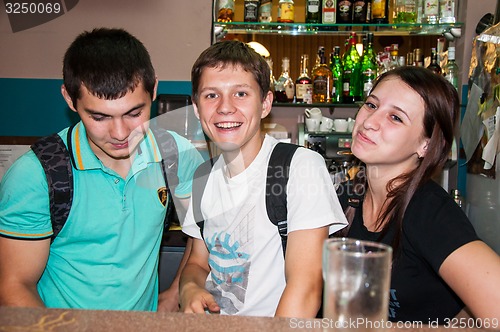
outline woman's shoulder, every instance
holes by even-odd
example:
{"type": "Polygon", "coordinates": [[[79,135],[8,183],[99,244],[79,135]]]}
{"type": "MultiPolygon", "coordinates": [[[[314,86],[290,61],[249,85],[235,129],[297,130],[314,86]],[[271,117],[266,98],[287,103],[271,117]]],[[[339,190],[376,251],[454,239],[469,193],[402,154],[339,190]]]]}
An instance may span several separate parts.
{"type": "Polygon", "coordinates": [[[453,201],[451,195],[448,194],[445,189],[433,180],[429,180],[419,187],[415,192],[412,198],[412,201],[420,201],[421,203],[425,202],[434,203],[431,205],[436,205],[435,203],[440,202],[447,201],[453,201]]]}

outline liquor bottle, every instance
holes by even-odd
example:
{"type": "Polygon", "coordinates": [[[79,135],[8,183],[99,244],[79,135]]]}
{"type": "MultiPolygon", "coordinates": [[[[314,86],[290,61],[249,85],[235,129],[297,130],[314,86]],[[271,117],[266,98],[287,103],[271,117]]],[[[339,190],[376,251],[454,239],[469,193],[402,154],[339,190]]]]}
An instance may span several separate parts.
{"type": "Polygon", "coordinates": [[[415,49],[414,50],[414,66],[424,67],[424,61],[423,52],[421,48],[417,48],[415,49]]]}
{"type": "Polygon", "coordinates": [[[292,0],[281,0],[279,1],[278,10],[278,22],[285,23],[293,23],[295,19],[294,10],[294,1],[292,0]]]}
{"type": "Polygon", "coordinates": [[[449,45],[448,50],[448,59],[447,63],[444,68],[444,75],[447,80],[457,89],[458,89],[458,80],[459,70],[458,66],[455,61],[455,47],[449,45]]]}
{"type": "Polygon", "coordinates": [[[312,89],[312,81],[308,73],[308,65],[309,55],[305,54],[301,56],[300,70],[300,74],[295,83],[296,93],[295,91],[296,99],[297,103],[301,102],[305,102],[304,97],[308,91],[308,89],[312,89]]]}
{"type": "Polygon", "coordinates": [[[270,70],[270,90],[273,94],[275,100],[276,98],[275,90],[276,80],[273,73],[273,62],[272,58],[268,57],[267,59],[266,57],[266,61],[269,66],[270,70]]]}
{"type": "Polygon", "coordinates": [[[319,0],[307,0],[306,3],[305,10],[306,8],[306,23],[314,23],[318,24],[321,23],[321,1],[319,0]]]}
{"type": "Polygon", "coordinates": [[[365,0],[355,0],[353,4],[353,23],[357,23],[359,24],[366,23],[367,21],[367,9],[369,0],[363,1],[365,0]]]}
{"type": "Polygon", "coordinates": [[[371,20],[370,18],[371,23],[378,24],[384,24],[388,23],[389,1],[390,0],[371,0],[371,20]]]}
{"type": "Polygon", "coordinates": [[[399,51],[399,45],[397,44],[391,44],[390,49],[390,61],[389,70],[391,70],[395,68],[400,66],[399,61],[399,55],[398,57],[399,51]]]}
{"type": "Polygon", "coordinates": [[[257,22],[258,18],[259,0],[244,0],[244,21],[247,22],[257,22]]]}
{"type": "Polygon", "coordinates": [[[312,71],[313,97],[313,103],[327,103],[331,102],[331,95],[330,95],[333,83],[332,72],[326,63],[325,50],[323,46],[320,46],[318,50],[317,61],[315,66],[312,71]]]}
{"type": "Polygon", "coordinates": [[[342,103],[342,62],[340,56],[340,46],[335,46],[330,56],[330,68],[332,72],[333,83],[332,85],[331,102],[334,103],[342,103]]]}
{"type": "Polygon", "coordinates": [[[346,24],[352,23],[353,5],[353,1],[351,0],[338,0],[337,3],[337,17],[336,19],[337,23],[342,24],[346,24]]]}
{"type": "Polygon", "coordinates": [[[421,23],[433,24],[437,24],[439,20],[439,0],[424,0],[423,15],[423,22],[421,23]]]}
{"type": "Polygon", "coordinates": [[[342,59],[343,69],[343,103],[351,103],[361,100],[361,85],[360,81],[361,75],[361,60],[358,52],[356,46],[357,37],[355,32],[351,32],[350,34],[348,46],[346,50],[342,59]]]}
{"type": "Polygon", "coordinates": [[[440,10],[439,21],[440,24],[453,23],[457,22],[456,21],[455,12],[455,0],[440,0],[439,3],[440,10]]]}
{"type": "Polygon", "coordinates": [[[442,73],[442,69],[438,63],[437,58],[437,53],[436,48],[431,48],[431,61],[428,67],[427,68],[435,72],[435,73],[440,75],[442,73]]]}
{"type": "Polygon", "coordinates": [[[278,102],[293,102],[295,91],[294,83],[289,74],[290,65],[290,61],[288,57],[284,57],[282,60],[282,72],[276,83],[275,88],[276,94],[276,98],[278,102]]]}
{"type": "Polygon", "coordinates": [[[363,101],[367,97],[371,90],[374,82],[377,77],[377,73],[378,67],[376,60],[376,56],[375,52],[373,48],[373,33],[367,33],[367,45],[365,49],[364,47],[361,68],[361,81],[363,89],[363,101]]]}
{"type": "Polygon", "coordinates": [[[325,24],[335,24],[336,22],[336,0],[323,0],[322,3],[322,23],[325,24]]]}
{"type": "Polygon", "coordinates": [[[261,2],[259,8],[259,22],[264,22],[264,23],[268,22],[272,22],[272,0],[261,0],[261,2]]]}
{"type": "Polygon", "coordinates": [[[417,17],[417,13],[416,0],[396,0],[395,5],[393,9],[393,23],[416,23],[417,17]]]}
{"type": "Polygon", "coordinates": [[[235,6],[234,0],[217,0],[216,10],[217,12],[217,22],[232,22],[234,18],[234,4],[235,6]]]}

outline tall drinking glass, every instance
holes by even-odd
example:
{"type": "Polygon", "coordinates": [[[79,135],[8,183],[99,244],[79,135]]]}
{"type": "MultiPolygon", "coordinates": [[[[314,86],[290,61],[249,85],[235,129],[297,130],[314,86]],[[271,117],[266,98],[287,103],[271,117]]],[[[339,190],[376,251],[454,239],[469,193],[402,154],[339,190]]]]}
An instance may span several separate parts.
{"type": "Polygon", "coordinates": [[[327,319],[331,328],[344,331],[363,329],[364,330],[378,330],[384,327],[388,317],[389,296],[392,254],[392,248],[384,244],[347,238],[332,238],[325,241],[323,251],[323,269],[324,287],[323,317],[327,319]]]}

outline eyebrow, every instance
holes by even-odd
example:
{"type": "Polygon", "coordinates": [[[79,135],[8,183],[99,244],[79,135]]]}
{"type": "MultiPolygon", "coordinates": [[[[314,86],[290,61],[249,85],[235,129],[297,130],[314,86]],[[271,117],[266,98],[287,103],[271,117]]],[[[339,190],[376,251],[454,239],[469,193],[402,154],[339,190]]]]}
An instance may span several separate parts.
{"type": "MultiPolygon", "coordinates": [[[[250,85],[246,83],[241,83],[243,84],[237,84],[233,86],[230,87],[232,88],[251,88],[251,85],[250,85]]],[[[214,90],[216,91],[221,89],[217,87],[215,87],[208,86],[201,89],[200,88],[200,92],[203,92],[207,90],[214,90]]]]}
{"type": "MultiPolygon", "coordinates": [[[[111,115],[107,114],[88,108],[85,108],[84,111],[89,114],[93,115],[104,116],[109,116],[111,115]]],[[[131,108],[130,110],[123,114],[123,115],[127,115],[133,112],[146,106],[146,103],[141,103],[131,108]]]]}
{"type": "MultiPolygon", "coordinates": [[[[393,108],[402,113],[411,121],[411,119],[406,111],[395,105],[392,105],[393,108]]],[[[367,100],[371,97],[375,99],[375,100],[379,102],[380,101],[378,97],[375,96],[377,95],[370,94],[367,98],[367,100]]]]}

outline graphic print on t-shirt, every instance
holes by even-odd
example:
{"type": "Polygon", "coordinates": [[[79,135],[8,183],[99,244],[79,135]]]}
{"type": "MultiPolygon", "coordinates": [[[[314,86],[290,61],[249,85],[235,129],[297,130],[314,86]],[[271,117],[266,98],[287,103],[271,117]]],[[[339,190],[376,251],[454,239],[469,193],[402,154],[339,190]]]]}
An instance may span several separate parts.
{"type": "Polygon", "coordinates": [[[209,258],[209,264],[211,269],[210,278],[207,279],[206,288],[213,296],[225,314],[233,315],[238,313],[242,309],[244,305],[248,281],[249,272],[251,265],[250,257],[253,250],[253,221],[255,218],[255,204],[247,202],[238,212],[232,224],[224,231],[214,233],[213,235],[206,239],[207,245],[210,253],[209,258]]]}

